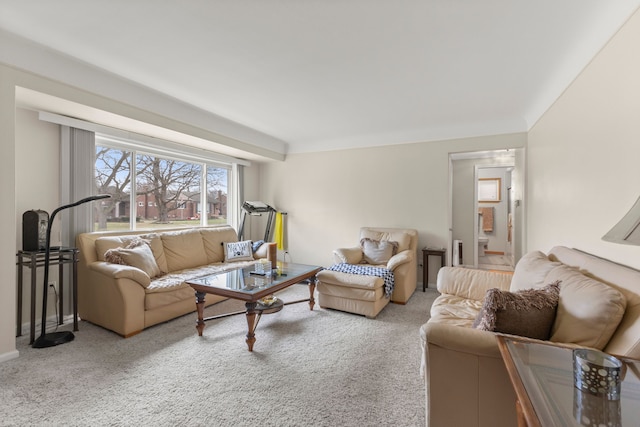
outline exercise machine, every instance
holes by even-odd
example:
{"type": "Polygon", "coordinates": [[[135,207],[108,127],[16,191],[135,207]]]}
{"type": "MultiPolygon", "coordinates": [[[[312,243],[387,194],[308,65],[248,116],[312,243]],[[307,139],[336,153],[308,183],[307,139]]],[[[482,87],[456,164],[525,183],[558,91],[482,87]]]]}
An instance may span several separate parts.
{"type": "Polygon", "coordinates": [[[267,223],[264,238],[265,242],[269,241],[272,225],[274,221],[274,216],[276,212],[276,209],[260,201],[245,201],[242,206],[242,217],[238,234],[239,240],[243,240],[244,236],[244,227],[247,216],[262,216],[263,213],[268,213],[267,223]]]}

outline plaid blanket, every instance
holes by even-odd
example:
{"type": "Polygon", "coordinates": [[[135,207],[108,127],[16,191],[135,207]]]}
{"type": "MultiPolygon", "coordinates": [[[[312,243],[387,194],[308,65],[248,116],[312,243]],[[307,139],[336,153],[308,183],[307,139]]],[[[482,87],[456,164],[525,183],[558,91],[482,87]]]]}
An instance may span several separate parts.
{"type": "Polygon", "coordinates": [[[385,295],[388,299],[392,294],[395,282],[394,273],[390,270],[386,268],[367,265],[357,264],[340,263],[330,266],[328,270],[346,273],[364,275],[374,276],[383,278],[384,284],[385,295]]]}

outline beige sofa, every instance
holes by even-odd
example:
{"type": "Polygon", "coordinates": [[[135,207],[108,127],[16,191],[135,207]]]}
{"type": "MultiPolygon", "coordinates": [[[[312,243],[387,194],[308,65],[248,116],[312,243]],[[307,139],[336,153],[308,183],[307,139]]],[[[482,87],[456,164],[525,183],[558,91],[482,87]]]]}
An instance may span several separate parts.
{"type": "MultiPolygon", "coordinates": [[[[78,277],[78,304],[79,316],[83,319],[127,337],[134,335],[151,326],[196,310],[194,291],[184,281],[189,278],[195,277],[255,263],[248,260],[225,263],[224,243],[238,241],[237,233],[231,226],[217,226],[185,229],[170,229],[152,232],[148,231],[98,232],[78,234],[76,243],[79,250],[78,277]],[[137,236],[147,240],[160,273],[157,277],[152,277],[139,268],[105,261],[105,253],[110,249],[126,247],[137,236]]],[[[262,245],[254,255],[255,259],[266,257],[267,245],[262,245]]],[[[209,295],[206,299],[207,306],[225,298],[209,295]]]]}
{"type": "MultiPolygon", "coordinates": [[[[397,253],[389,258],[386,264],[372,266],[379,267],[385,267],[393,272],[395,284],[390,298],[386,297],[383,288],[383,279],[378,277],[353,274],[336,271],[324,270],[317,275],[318,284],[319,304],[322,308],[330,308],[362,315],[373,318],[391,301],[396,303],[405,304],[414,293],[417,283],[417,255],[418,233],[416,229],[363,227],[360,230],[360,239],[369,239],[376,242],[389,241],[397,243],[397,253]]],[[[365,255],[361,246],[346,248],[340,248],[333,251],[334,261],[338,263],[367,265],[365,255]]]]}
{"type": "Polygon", "coordinates": [[[421,368],[426,388],[426,425],[432,427],[462,426],[469,427],[511,427],[516,425],[515,395],[498,348],[495,333],[471,328],[480,310],[486,291],[491,288],[514,291],[530,288],[539,288],[560,279],[560,296],[555,318],[551,331],[550,341],[600,349],[611,354],[640,359],[640,271],[635,270],[577,250],[559,246],[552,249],[548,255],[532,251],[520,260],[513,275],[455,267],[445,267],[439,271],[437,286],[440,294],[432,306],[430,320],[420,328],[423,356],[421,368]]]}

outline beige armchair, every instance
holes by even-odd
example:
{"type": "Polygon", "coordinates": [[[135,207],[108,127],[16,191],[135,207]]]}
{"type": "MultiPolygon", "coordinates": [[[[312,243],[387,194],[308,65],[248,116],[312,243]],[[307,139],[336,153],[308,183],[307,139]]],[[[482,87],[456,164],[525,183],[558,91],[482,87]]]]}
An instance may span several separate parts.
{"type": "Polygon", "coordinates": [[[324,308],[330,308],[363,315],[373,318],[391,301],[402,304],[406,303],[416,289],[417,283],[417,255],[418,231],[413,229],[362,227],[360,231],[360,242],[390,242],[396,249],[386,263],[376,263],[376,257],[368,256],[362,245],[349,248],[340,248],[333,251],[335,264],[342,263],[362,266],[383,267],[393,272],[395,284],[389,299],[385,294],[383,278],[375,276],[356,274],[338,271],[324,270],[317,275],[318,283],[319,305],[324,308]]]}

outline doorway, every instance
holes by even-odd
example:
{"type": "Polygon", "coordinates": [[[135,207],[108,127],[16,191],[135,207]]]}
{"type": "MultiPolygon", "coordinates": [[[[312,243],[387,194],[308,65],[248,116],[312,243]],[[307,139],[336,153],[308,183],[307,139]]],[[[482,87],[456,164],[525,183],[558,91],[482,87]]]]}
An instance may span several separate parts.
{"type": "Polygon", "coordinates": [[[524,148],[460,153],[449,153],[450,175],[450,207],[449,212],[451,265],[460,265],[475,268],[512,271],[513,267],[522,255],[524,248],[524,148]]]}

